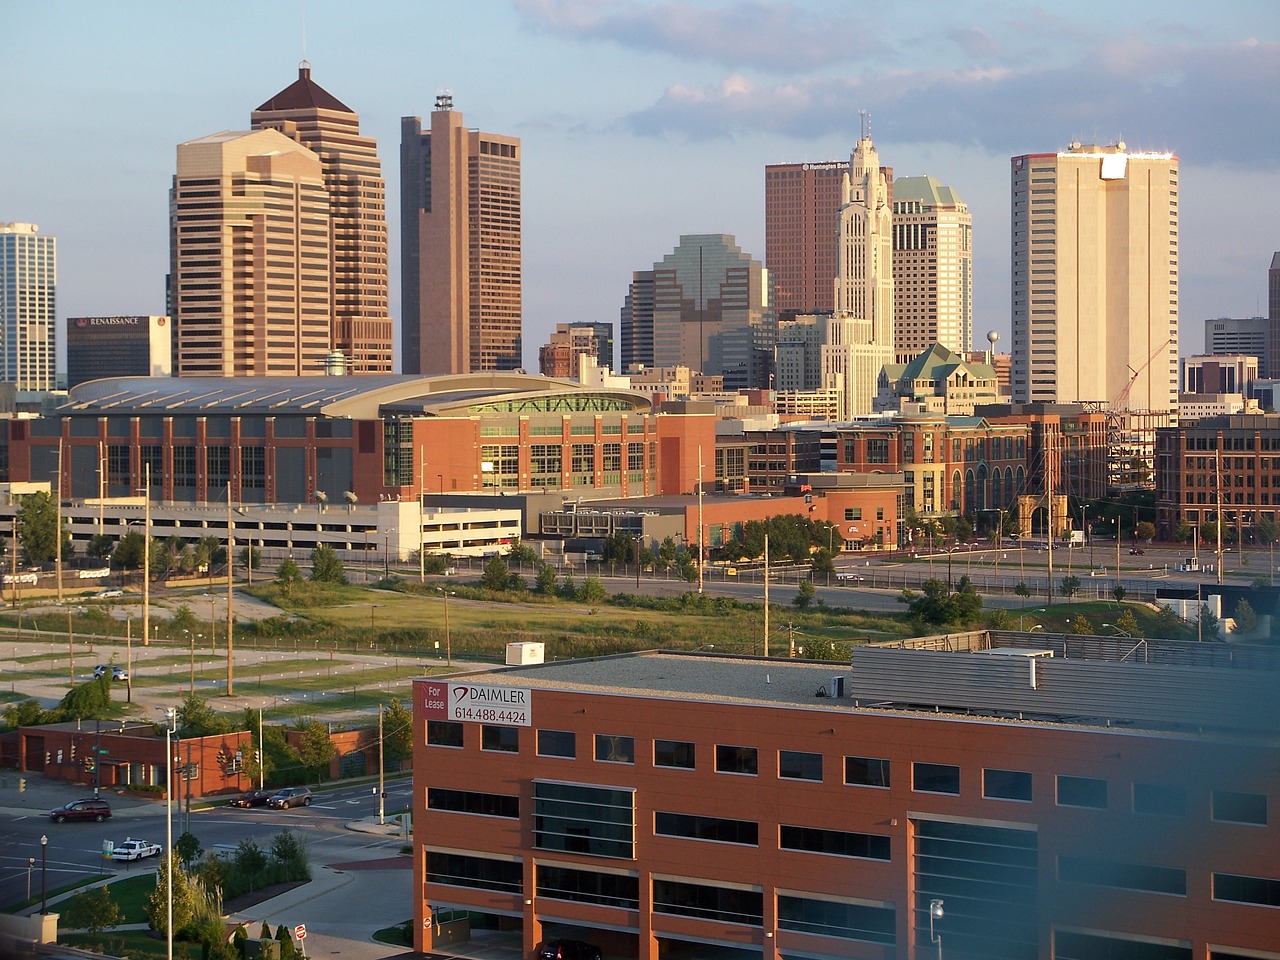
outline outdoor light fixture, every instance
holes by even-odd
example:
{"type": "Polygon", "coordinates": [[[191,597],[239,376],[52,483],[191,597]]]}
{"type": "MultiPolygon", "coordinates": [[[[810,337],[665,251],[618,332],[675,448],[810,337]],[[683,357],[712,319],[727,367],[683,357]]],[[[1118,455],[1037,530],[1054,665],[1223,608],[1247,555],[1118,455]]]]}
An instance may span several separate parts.
{"type": "Polygon", "coordinates": [[[936,945],[938,958],[941,960],[942,954],[942,938],[941,934],[935,931],[935,921],[939,921],[943,918],[944,914],[943,906],[944,902],[942,899],[932,899],[929,903],[929,924],[930,942],[936,945]]]}

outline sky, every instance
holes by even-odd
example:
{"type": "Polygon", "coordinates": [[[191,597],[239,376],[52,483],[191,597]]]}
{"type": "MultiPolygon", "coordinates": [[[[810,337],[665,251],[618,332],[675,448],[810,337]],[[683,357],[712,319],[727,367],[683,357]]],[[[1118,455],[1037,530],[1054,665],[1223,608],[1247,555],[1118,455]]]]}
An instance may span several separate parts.
{"type": "Polygon", "coordinates": [[[1266,314],[1266,271],[1280,243],[1280,10],[1274,0],[1231,0],[966,2],[831,0],[374,0],[361,4],[331,0],[220,0],[213,4],[142,0],[0,0],[0,91],[0,221],[30,222],[58,240],[58,316],[163,314],[168,252],[168,192],[178,143],[220,131],[248,129],[250,111],[296,80],[299,60],[310,61],[314,80],[360,115],[362,133],[377,138],[387,186],[392,315],[399,318],[399,118],[429,116],[438,92],[449,91],[467,126],[523,140],[524,363],[536,371],[537,350],[558,322],[616,322],[633,271],[650,268],[690,233],[732,234],[743,251],[764,260],[764,165],[848,159],[865,110],[881,160],[900,176],[931,175],[956,190],[973,213],[975,340],[994,329],[1009,347],[1009,157],[1062,150],[1072,140],[1175,153],[1181,162],[1181,354],[1202,350],[1204,319],[1266,314]]]}

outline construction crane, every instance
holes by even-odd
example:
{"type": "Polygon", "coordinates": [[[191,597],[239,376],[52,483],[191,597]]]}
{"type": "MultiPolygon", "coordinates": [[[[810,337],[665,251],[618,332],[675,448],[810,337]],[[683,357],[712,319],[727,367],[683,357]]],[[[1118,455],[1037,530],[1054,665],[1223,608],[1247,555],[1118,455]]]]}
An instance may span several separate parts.
{"type": "Polygon", "coordinates": [[[1153,470],[1155,429],[1159,426],[1171,425],[1171,413],[1146,410],[1131,410],[1127,408],[1129,395],[1138,378],[1171,343],[1171,338],[1166,338],[1138,368],[1128,367],[1131,376],[1107,410],[1107,433],[1108,455],[1107,482],[1110,489],[1130,489],[1148,486],[1153,470]]]}

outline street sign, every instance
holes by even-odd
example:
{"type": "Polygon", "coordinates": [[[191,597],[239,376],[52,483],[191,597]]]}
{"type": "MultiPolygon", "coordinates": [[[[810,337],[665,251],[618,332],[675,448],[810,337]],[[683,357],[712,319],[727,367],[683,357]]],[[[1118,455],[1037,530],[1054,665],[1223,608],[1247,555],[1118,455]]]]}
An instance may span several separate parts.
{"type": "Polygon", "coordinates": [[[294,929],[294,935],[297,940],[305,940],[306,936],[306,929],[304,924],[297,924],[294,929]]]}
{"type": "Polygon", "coordinates": [[[114,848],[114,841],[110,840],[103,840],[102,845],[102,854],[103,858],[110,859],[114,848]]]}

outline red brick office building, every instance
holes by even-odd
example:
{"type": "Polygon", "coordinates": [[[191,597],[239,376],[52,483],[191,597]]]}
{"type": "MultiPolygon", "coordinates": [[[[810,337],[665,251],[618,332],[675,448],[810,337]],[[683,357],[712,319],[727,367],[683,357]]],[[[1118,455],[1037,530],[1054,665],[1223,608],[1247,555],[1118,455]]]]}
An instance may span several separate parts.
{"type": "MultiPolygon", "coordinates": [[[[1144,662],[1088,659],[1090,651],[1041,634],[1035,638],[1053,657],[1012,649],[965,652],[855,648],[852,664],[663,653],[549,663],[415,682],[414,822],[415,948],[428,952],[452,910],[475,910],[522,934],[525,957],[545,938],[570,936],[599,944],[607,955],[645,960],[867,958],[1197,960],[1280,957],[1280,844],[1270,819],[1280,802],[1280,724],[1270,707],[1276,665],[1237,656],[1225,670],[1210,660],[1186,663],[1154,641],[1144,662]]],[[[976,646],[1025,643],[1025,637],[991,635],[976,646]]]]}

